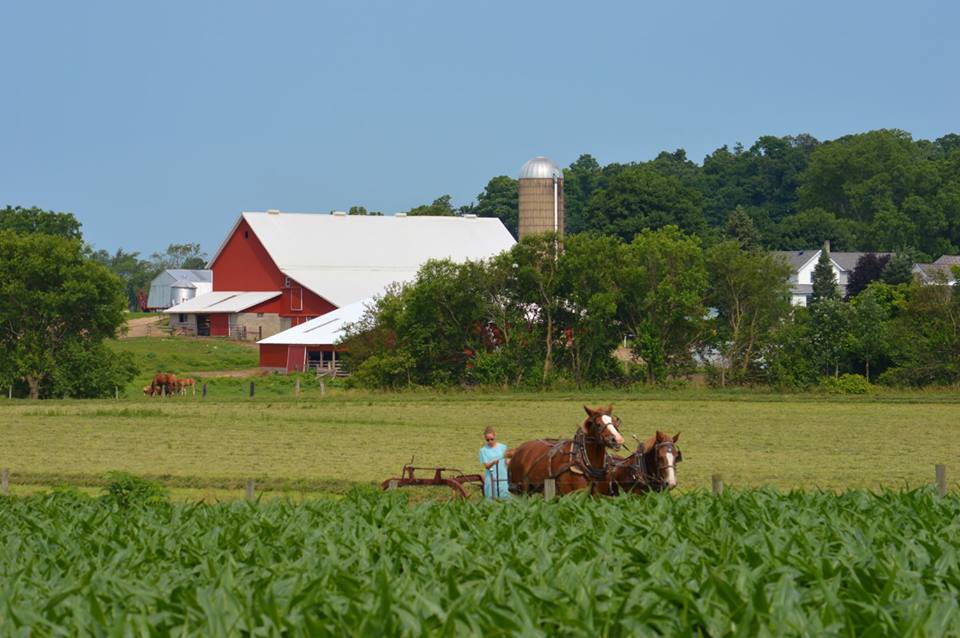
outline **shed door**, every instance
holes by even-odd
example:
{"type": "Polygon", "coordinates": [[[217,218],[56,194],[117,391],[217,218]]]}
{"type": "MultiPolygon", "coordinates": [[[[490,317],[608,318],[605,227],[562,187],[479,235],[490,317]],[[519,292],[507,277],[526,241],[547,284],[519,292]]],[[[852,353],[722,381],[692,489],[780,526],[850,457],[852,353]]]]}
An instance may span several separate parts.
{"type": "Polygon", "coordinates": [[[229,316],[225,313],[210,314],[210,336],[216,336],[225,337],[229,336],[229,316]]]}
{"type": "Polygon", "coordinates": [[[287,372],[303,372],[305,368],[306,352],[306,346],[302,345],[288,345],[287,360],[286,366],[287,372]]]}

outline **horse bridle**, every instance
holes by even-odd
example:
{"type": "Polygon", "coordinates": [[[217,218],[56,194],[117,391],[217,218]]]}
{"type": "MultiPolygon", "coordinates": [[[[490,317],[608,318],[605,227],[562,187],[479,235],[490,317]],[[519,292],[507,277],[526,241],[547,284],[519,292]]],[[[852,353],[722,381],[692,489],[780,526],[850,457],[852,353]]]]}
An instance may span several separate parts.
{"type": "MultiPolygon", "coordinates": [[[[577,459],[587,475],[595,481],[601,480],[606,477],[607,469],[605,463],[603,467],[599,468],[592,465],[586,453],[586,441],[599,441],[605,447],[612,447],[607,444],[607,439],[602,435],[602,431],[608,426],[597,419],[597,415],[590,419],[592,429],[596,429],[599,424],[601,434],[594,434],[592,431],[589,435],[580,430],[574,435],[573,442],[576,449],[574,453],[577,457],[577,459]]],[[[601,414],[598,416],[610,416],[614,427],[619,433],[619,427],[620,419],[613,415],[607,415],[601,414]]]]}
{"type": "Polygon", "coordinates": [[[654,462],[654,468],[652,476],[655,479],[651,482],[656,484],[659,492],[665,482],[661,475],[662,470],[672,469],[676,472],[676,464],[682,461],[682,453],[673,441],[671,440],[656,443],[653,448],[654,452],[653,456],[654,462]],[[659,450],[666,446],[668,454],[675,451],[673,464],[665,466],[661,469],[659,458],[659,450]]]}

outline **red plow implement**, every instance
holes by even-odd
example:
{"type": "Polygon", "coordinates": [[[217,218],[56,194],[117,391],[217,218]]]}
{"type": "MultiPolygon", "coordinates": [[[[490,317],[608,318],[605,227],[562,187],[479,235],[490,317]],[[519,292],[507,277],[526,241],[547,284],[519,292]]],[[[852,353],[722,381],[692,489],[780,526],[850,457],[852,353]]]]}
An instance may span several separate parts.
{"type": "Polygon", "coordinates": [[[483,478],[480,474],[465,474],[460,470],[455,468],[435,467],[413,467],[412,462],[403,466],[401,476],[384,480],[381,484],[382,490],[412,486],[448,486],[457,498],[469,498],[469,493],[464,487],[474,483],[482,492],[483,478]],[[426,474],[433,473],[429,478],[416,476],[416,471],[420,471],[426,474]]]}

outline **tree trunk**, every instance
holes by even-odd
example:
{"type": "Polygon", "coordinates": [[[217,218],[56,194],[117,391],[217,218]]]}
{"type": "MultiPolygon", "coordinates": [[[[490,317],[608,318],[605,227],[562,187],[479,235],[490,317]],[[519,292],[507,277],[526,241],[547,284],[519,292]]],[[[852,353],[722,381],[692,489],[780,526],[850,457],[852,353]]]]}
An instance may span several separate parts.
{"type": "Polygon", "coordinates": [[[546,338],[546,353],[544,362],[542,383],[546,386],[546,384],[551,372],[552,356],[552,332],[553,328],[552,321],[552,315],[548,315],[547,319],[546,338]]]}
{"type": "Polygon", "coordinates": [[[25,377],[29,387],[29,398],[34,400],[39,399],[39,393],[40,377],[29,375],[25,377]]]}

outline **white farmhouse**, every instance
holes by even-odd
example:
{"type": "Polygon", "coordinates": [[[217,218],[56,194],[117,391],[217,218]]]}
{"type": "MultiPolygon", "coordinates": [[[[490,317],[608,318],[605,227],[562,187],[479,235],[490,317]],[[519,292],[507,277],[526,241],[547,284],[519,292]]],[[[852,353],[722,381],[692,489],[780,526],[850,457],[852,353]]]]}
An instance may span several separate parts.
{"type": "MultiPolygon", "coordinates": [[[[780,251],[774,253],[783,259],[790,265],[792,270],[789,280],[791,287],[791,304],[799,306],[807,306],[813,291],[813,273],[820,258],[823,249],[816,250],[780,251]]],[[[841,295],[845,295],[850,273],[854,270],[859,258],[868,253],[860,252],[833,252],[829,250],[829,241],[826,246],[834,273],[834,279],[840,289],[841,295]]],[[[890,253],[874,253],[880,256],[887,255],[890,253]]]]}

